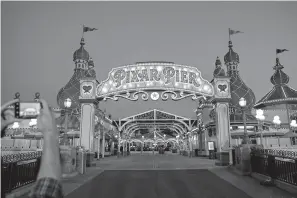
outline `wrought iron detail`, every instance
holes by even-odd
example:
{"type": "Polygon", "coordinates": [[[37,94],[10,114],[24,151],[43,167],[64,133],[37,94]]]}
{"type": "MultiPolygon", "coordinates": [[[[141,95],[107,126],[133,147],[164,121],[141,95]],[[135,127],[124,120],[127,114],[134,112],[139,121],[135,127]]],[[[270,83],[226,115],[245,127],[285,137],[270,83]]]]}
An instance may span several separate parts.
{"type": "Polygon", "coordinates": [[[197,100],[202,98],[206,98],[204,97],[206,96],[198,95],[195,93],[186,93],[186,94],[182,91],[179,92],[179,95],[177,92],[173,91],[163,91],[161,94],[161,96],[162,100],[166,101],[169,97],[169,95],[171,95],[171,99],[175,101],[179,100],[189,97],[193,98],[191,99],[193,100],[197,100]]]}
{"type": "Polygon", "coordinates": [[[139,97],[139,94],[141,94],[141,99],[145,101],[147,101],[149,99],[149,95],[148,92],[144,91],[135,91],[137,92],[133,92],[132,94],[128,92],[125,93],[127,94],[117,94],[110,96],[106,96],[102,99],[105,101],[108,99],[115,100],[113,101],[117,101],[120,99],[118,98],[123,98],[133,101],[137,101],[139,97]]]}
{"type": "Polygon", "coordinates": [[[158,111],[156,111],[156,119],[175,119],[175,116],[171,115],[158,111]]]}
{"type": "Polygon", "coordinates": [[[252,148],[251,151],[252,154],[259,155],[271,155],[277,157],[288,158],[293,159],[297,159],[297,151],[282,150],[272,149],[266,149],[252,148]]]}
{"type": "Polygon", "coordinates": [[[155,112],[151,111],[149,112],[135,116],[135,119],[154,119],[154,113],[155,112]]]}
{"type": "Polygon", "coordinates": [[[1,156],[1,162],[3,163],[7,163],[23,161],[31,160],[36,159],[42,156],[42,151],[38,151],[36,152],[30,152],[14,154],[5,155],[1,156]]]}

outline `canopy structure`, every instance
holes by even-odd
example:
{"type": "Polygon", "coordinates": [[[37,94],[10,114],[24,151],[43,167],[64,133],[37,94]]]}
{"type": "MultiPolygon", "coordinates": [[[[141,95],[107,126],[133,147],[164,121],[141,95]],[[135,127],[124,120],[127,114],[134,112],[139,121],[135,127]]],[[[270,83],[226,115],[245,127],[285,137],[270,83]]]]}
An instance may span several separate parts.
{"type": "Polygon", "coordinates": [[[197,125],[197,119],[192,119],[183,117],[176,115],[163,111],[157,109],[153,109],[145,112],[128,117],[115,121],[118,126],[119,130],[122,134],[122,138],[129,139],[143,139],[162,138],[167,140],[171,138],[175,138],[177,136],[181,136],[188,132],[192,130],[193,127],[197,125]]]}
{"type": "Polygon", "coordinates": [[[288,87],[289,77],[283,70],[284,66],[280,64],[279,58],[276,58],[276,64],[274,67],[275,72],[274,73],[270,80],[273,85],[274,85],[271,91],[270,91],[260,100],[255,104],[254,108],[256,109],[263,108],[268,106],[272,106],[278,104],[291,104],[296,105],[297,103],[297,90],[294,89],[289,86],[288,87]]]}

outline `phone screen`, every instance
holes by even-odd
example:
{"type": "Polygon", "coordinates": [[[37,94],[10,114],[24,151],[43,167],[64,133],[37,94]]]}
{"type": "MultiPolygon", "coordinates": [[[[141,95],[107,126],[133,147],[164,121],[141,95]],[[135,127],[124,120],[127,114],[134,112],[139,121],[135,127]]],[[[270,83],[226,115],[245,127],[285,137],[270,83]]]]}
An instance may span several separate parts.
{"type": "Polygon", "coordinates": [[[19,102],[21,103],[16,103],[15,108],[15,117],[21,119],[28,119],[37,118],[40,113],[41,106],[40,102],[19,102]]]}

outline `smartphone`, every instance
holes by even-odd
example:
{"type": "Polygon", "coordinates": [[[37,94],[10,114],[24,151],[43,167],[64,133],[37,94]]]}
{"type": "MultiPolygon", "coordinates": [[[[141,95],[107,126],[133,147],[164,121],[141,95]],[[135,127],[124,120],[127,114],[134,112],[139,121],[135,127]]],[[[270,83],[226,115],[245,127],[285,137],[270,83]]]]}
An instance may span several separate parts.
{"type": "Polygon", "coordinates": [[[33,119],[37,118],[40,113],[41,108],[41,103],[39,102],[19,102],[15,103],[15,117],[18,119],[33,119]]]}

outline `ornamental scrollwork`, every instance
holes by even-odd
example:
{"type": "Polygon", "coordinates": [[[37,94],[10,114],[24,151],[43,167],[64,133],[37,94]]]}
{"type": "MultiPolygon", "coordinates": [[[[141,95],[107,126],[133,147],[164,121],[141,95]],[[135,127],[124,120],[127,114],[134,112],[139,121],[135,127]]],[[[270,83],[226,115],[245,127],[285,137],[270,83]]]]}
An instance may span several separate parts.
{"type": "Polygon", "coordinates": [[[139,115],[135,116],[135,119],[154,119],[154,112],[153,111],[139,115]]]}
{"type": "Polygon", "coordinates": [[[31,160],[36,159],[42,156],[42,151],[36,151],[38,152],[33,152],[21,153],[5,155],[1,156],[1,162],[4,163],[11,163],[15,162],[31,160]]]}
{"type": "Polygon", "coordinates": [[[202,98],[206,98],[204,96],[198,95],[195,93],[186,93],[186,94],[182,91],[179,92],[179,94],[174,91],[163,91],[161,94],[162,101],[163,99],[164,101],[168,100],[169,96],[171,96],[171,99],[175,101],[183,99],[189,97],[191,97],[192,100],[197,100],[202,98]]]}
{"type": "Polygon", "coordinates": [[[251,153],[257,155],[271,155],[277,157],[293,159],[297,159],[297,152],[295,151],[285,150],[269,149],[263,149],[253,148],[255,149],[251,149],[251,153]]]}
{"type": "Polygon", "coordinates": [[[135,91],[137,92],[133,92],[132,94],[128,92],[125,93],[127,94],[116,94],[112,96],[106,96],[102,99],[105,101],[108,99],[115,100],[113,101],[117,101],[120,99],[118,98],[123,98],[127,99],[131,101],[137,101],[139,97],[139,95],[141,95],[141,99],[145,101],[147,101],[149,98],[149,94],[145,91],[135,91]]]}

